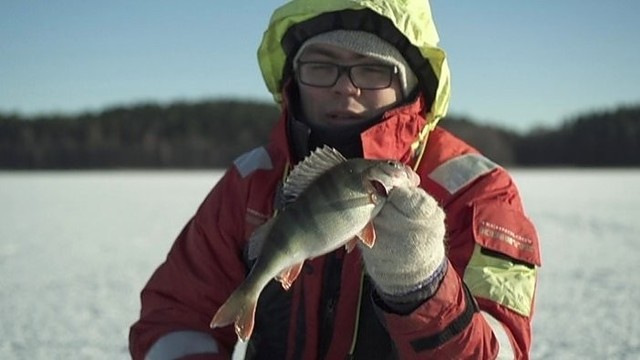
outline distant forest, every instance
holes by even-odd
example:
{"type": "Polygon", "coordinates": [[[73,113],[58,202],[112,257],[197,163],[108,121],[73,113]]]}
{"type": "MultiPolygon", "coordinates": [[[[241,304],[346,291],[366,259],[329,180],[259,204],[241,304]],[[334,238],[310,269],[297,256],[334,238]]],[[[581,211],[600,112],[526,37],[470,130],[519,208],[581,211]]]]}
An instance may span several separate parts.
{"type": "MultiPolygon", "coordinates": [[[[163,105],[150,103],[111,108],[95,113],[89,112],[76,115],[48,115],[28,117],[15,114],[0,114],[0,169],[107,169],[130,168],[225,168],[240,154],[267,141],[272,126],[278,117],[278,108],[273,104],[261,102],[233,100],[211,100],[196,102],[179,102],[163,105]]],[[[494,126],[480,125],[472,119],[450,115],[439,124],[464,139],[502,166],[535,167],[640,167],[640,105],[616,108],[577,116],[556,128],[540,128],[524,134],[494,126]]]]}

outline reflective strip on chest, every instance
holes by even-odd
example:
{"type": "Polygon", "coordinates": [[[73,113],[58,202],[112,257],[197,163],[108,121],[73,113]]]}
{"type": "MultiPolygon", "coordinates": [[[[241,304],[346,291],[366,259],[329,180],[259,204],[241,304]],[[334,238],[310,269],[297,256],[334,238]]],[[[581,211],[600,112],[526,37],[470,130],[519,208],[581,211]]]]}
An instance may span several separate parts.
{"type": "Polygon", "coordinates": [[[267,151],[264,147],[258,147],[240,156],[234,160],[234,164],[240,175],[244,178],[252,173],[257,170],[271,170],[273,166],[271,159],[267,151]]]}
{"type": "Polygon", "coordinates": [[[499,167],[496,163],[479,154],[465,154],[449,160],[440,165],[428,175],[429,177],[444,188],[452,195],[481,176],[499,167]]]}

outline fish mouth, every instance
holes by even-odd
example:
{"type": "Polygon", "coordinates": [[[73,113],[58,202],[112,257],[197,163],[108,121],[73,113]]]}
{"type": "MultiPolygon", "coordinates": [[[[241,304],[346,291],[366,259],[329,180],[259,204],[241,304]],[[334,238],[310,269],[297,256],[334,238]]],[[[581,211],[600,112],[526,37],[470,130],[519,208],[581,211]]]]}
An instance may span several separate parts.
{"type": "Polygon", "coordinates": [[[419,175],[409,166],[405,164],[401,164],[401,172],[392,175],[397,178],[406,178],[410,186],[415,187],[420,185],[421,179],[419,175]]]}
{"type": "Polygon", "coordinates": [[[421,181],[420,177],[412,168],[405,164],[393,160],[389,160],[384,164],[376,168],[373,175],[369,180],[370,184],[369,188],[374,190],[372,191],[378,195],[386,197],[393,188],[400,187],[404,187],[409,188],[418,187],[421,181]],[[379,170],[382,172],[377,175],[374,173],[379,170]]]}
{"type": "Polygon", "coordinates": [[[409,167],[407,165],[407,176],[410,182],[413,186],[419,186],[421,180],[418,174],[409,167]]]}
{"type": "Polygon", "coordinates": [[[421,181],[420,176],[409,166],[405,164],[400,163],[396,163],[393,171],[386,171],[388,175],[397,178],[406,178],[411,186],[418,186],[421,181]]]}

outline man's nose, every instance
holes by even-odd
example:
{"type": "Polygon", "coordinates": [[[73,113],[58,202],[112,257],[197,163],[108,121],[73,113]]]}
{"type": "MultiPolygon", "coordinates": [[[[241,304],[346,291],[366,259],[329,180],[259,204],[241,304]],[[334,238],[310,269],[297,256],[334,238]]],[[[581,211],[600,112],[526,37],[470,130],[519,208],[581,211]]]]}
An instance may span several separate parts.
{"type": "Polygon", "coordinates": [[[349,75],[348,71],[344,71],[339,74],[336,84],[333,87],[336,92],[341,93],[352,95],[356,95],[360,93],[360,89],[353,83],[349,75]]]}

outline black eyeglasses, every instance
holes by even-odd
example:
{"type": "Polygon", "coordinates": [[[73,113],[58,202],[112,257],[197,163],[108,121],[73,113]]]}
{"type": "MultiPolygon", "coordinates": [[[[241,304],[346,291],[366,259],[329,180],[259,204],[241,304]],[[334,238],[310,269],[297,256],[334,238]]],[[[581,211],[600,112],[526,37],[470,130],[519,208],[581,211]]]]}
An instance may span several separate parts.
{"type": "Polygon", "coordinates": [[[360,89],[367,90],[378,90],[390,87],[393,80],[393,76],[398,73],[398,69],[395,65],[379,64],[360,64],[345,66],[327,62],[308,62],[298,61],[296,74],[299,82],[308,86],[321,87],[331,87],[335,85],[342,74],[346,73],[354,86],[360,89]]]}

